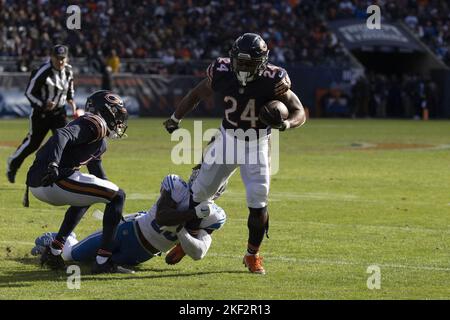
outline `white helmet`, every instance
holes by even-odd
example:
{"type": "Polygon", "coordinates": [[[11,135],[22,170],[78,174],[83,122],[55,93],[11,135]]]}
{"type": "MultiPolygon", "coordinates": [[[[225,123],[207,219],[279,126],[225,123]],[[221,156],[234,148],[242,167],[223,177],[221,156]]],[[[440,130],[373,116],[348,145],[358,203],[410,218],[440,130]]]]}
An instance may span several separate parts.
{"type": "Polygon", "coordinates": [[[204,229],[207,231],[211,231],[211,232],[219,229],[225,224],[226,220],[226,216],[225,211],[214,203],[213,205],[212,203],[213,211],[208,217],[202,219],[199,226],[200,229],[204,229]]]}

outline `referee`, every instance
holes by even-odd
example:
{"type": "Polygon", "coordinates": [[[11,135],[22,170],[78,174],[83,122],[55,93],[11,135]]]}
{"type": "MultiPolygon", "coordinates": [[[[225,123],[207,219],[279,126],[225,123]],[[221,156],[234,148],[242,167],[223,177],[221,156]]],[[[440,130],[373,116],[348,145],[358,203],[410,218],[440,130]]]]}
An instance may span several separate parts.
{"type": "Polygon", "coordinates": [[[74,100],[73,76],[72,67],[67,63],[68,55],[68,47],[61,45],[57,45],[52,48],[50,60],[32,72],[30,78],[25,94],[31,104],[32,110],[30,117],[30,128],[28,133],[22,143],[12,155],[8,158],[7,167],[7,178],[10,183],[14,183],[17,171],[27,156],[38,149],[50,129],[54,134],[56,129],[63,127],[67,124],[67,116],[65,108],[66,101],[72,108],[74,116],[76,116],[76,106],[74,100]]]}

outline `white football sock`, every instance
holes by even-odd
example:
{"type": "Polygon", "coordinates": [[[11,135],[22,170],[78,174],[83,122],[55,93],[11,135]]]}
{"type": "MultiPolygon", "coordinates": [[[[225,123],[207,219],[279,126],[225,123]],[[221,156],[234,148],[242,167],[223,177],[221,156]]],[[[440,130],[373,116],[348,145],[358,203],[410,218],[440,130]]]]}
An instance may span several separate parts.
{"type": "Polygon", "coordinates": [[[57,256],[61,255],[62,251],[63,250],[57,249],[52,248],[54,247],[50,247],[51,251],[52,254],[56,256],[57,256]]]}
{"type": "Polygon", "coordinates": [[[108,259],[108,257],[101,256],[97,255],[96,258],[96,260],[98,264],[102,264],[106,263],[106,262],[108,259]]]}

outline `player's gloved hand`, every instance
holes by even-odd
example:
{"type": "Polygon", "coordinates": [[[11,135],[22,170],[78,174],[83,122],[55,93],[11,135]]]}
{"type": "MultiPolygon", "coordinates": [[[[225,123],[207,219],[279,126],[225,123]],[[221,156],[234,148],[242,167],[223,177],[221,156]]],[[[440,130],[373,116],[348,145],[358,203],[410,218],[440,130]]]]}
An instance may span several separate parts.
{"type": "Polygon", "coordinates": [[[283,120],[282,116],[279,110],[275,109],[270,112],[266,112],[260,113],[260,121],[267,125],[268,125],[272,128],[277,129],[281,131],[284,131],[290,127],[290,124],[288,120],[283,120]]]}
{"type": "Polygon", "coordinates": [[[202,219],[207,217],[212,213],[213,209],[212,204],[213,206],[213,202],[209,201],[203,201],[195,207],[196,214],[198,218],[202,219]]]}
{"type": "MultiPolygon", "coordinates": [[[[279,110],[277,109],[273,110],[265,109],[264,112],[260,112],[259,117],[260,121],[267,125],[273,127],[271,128],[276,128],[282,125],[283,121],[283,119],[279,110]]],[[[265,105],[263,108],[267,108],[265,105]]]]}
{"type": "Polygon", "coordinates": [[[163,123],[166,129],[170,134],[179,128],[179,123],[182,121],[178,119],[173,115],[172,114],[171,118],[170,118],[163,123]]]}
{"type": "Polygon", "coordinates": [[[48,165],[48,166],[46,175],[42,178],[41,182],[44,187],[52,185],[56,180],[58,176],[59,172],[58,168],[58,164],[54,162],[53,162],[48,165]]]}

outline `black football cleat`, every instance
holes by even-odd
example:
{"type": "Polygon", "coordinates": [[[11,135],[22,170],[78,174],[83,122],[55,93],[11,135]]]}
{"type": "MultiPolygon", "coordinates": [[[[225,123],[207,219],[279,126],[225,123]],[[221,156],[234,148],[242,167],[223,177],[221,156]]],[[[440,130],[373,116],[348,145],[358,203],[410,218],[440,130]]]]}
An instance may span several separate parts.
{"type": "Polygon", "coordinates": [[[64,261],[61,255],[57,255],[57,256],[52,254],[50,247],[46,247],[44,251],[41,255],[40,261],[41,265],[41,267],[47,267],[53,270],[65,270],[66,266],[64,261]]]}
{"type": "Polygon", "coordinates": [[[8,170],[6,174],[7,176],[8,181],[13,184],[14,182],[15,184],[15,178],[17,171],[15,170],[8,170]]]}
{"type": "Polygon", "coordinates": [[[97,261],[94,262],[92,269],[92,273],[95,274],[113,273],[132,274],[136,272],[118,265],[111,260],[113,259],[108,259],[105,263],[101,264],[97,263],[97,261]]]}

